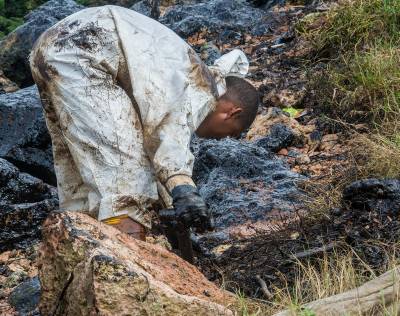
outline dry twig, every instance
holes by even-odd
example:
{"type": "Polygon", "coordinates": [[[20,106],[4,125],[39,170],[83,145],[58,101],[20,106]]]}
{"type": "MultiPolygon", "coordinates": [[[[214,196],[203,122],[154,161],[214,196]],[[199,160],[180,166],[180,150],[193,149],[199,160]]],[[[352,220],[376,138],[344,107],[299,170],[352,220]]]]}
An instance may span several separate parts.
{"type": "Polygon", "coordinates": [[[267,286],[265,281],[259,276],[261,275],[256,275],[256,279],[258,282],[260,286],[263,293],[267,299],[272,299],[273,297],[273,295],[269,290],[267,286]]]}

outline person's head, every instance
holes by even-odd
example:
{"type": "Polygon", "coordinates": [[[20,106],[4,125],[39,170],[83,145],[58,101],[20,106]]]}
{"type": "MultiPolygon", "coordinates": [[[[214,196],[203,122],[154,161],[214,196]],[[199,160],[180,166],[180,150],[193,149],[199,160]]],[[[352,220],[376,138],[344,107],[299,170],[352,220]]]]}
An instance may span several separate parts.
{"type": "Polygon", "coordinates": [[[218,99],[216,109],[208,115],[204,121],[200,125],[196,131],[196,133],[199,137],[220,139],[228,136],[237,137],[243,132],[249,128],[256,116],[259,103],[259,95],[256,89],[249,83],[245,80],[237,77],[229,76],[225,78],[226,80],[226,85],[227,89],[225,94],[218,99]]]}

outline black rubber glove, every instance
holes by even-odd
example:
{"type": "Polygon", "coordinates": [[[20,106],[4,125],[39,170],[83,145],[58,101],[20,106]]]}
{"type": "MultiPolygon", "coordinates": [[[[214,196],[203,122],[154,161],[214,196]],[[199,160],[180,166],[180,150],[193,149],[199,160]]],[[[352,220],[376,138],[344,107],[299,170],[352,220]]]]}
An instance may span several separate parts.
{"type": "Polygon", "coordinates": [[[173,200],[173,204],[177,218],[182,224],[188,228],[191,227],[195,228],[198,232],[203,232],[207,230],[212,230],[214,227],[212,216],[207,206],[202,198],[199,194],[197,188],[190,185],[179,185],[174,188],[171,193],[173,200]]]}

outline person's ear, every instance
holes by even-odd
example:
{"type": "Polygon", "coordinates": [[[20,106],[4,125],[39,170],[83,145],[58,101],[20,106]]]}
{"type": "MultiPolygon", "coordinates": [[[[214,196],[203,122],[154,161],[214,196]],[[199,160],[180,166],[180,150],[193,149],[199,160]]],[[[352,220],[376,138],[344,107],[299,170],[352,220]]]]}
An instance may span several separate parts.
{"type": "Polygon", "coordinates": [[[227,116],[227,118],[237,118],[243,110],[241,107],[236,107],[232,108],[229,112],[227,116]]]}

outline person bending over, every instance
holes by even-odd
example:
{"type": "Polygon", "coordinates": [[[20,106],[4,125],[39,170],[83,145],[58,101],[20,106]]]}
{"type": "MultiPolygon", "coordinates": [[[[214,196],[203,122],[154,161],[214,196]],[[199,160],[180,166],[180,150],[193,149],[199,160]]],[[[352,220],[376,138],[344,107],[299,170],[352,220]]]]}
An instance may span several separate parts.
{"type": "Polygon", "coordinates": [[[143,240],[147,229],[151,227],[150,211],[160,199],[166,207],[174,207],[179,219],[187,225],[200,231],[212,228],[212,217],[191,178],[194,158],[189,148],[191,136],[194,132],[200,137],[212,138],[237,137],[250,126],[256,116],[259,100],[257,90],[242,78],[248,71],[248,62],[245,55],[239,50],[234,50],[218,59],[213,66],[207,67],[189,45],[171,30],[156,21],[131,10],[115,6],[104,6],[85,9],[64,19],[42,34],[35,45],[30,57],[32,74],[40,93],[47,126],[51,135],[60,206],[60,210],[84,212],[123,231],[143,240]]]}

